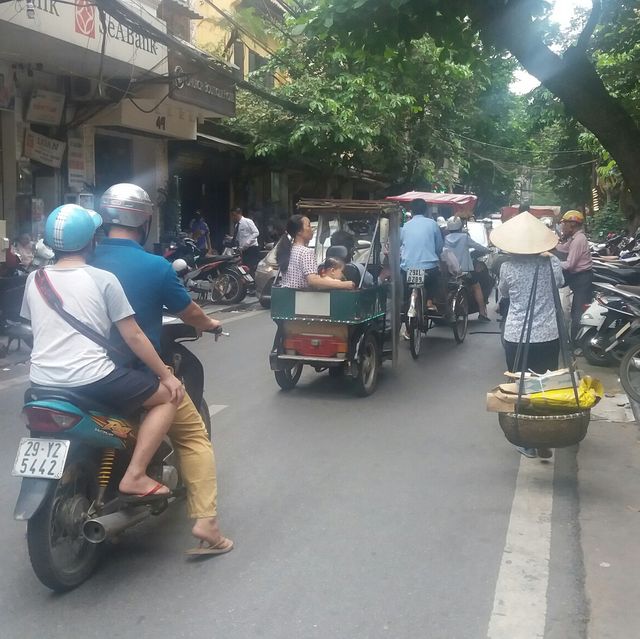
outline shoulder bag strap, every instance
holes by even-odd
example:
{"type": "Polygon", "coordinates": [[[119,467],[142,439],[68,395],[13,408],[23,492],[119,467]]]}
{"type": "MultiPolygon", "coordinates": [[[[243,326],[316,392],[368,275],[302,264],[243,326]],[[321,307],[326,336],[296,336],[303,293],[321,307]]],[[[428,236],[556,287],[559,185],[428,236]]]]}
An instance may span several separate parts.
{"type": "Polygon", "coordinates": [[[102,335],[69,313],[64,309],[62,299],[54,288],[49,278],[44,269],[40,269],[36,271],[34,278],[35,283],[42,297],[49,307],[55,311],[70,325],[77,331],[103,348],[107,351],[123,356],[125,354],[115,347],[102,335]]]}

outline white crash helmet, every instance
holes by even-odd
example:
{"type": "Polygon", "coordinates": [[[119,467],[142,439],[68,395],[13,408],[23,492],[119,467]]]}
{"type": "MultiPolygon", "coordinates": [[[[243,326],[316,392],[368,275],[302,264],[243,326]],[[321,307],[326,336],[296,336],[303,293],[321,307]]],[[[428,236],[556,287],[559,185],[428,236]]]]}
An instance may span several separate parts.
{"type": "Polygon", "coordinates": [[[462,219],[457,216],[452,216],[447,220],[446,225],[447,230],[453,232],[462,230],[464,224],[462,219]]]}
{"type": "Polygon", "coordinates": [[[172,264],[173,269],[179,276],[188,270],[188,266],[187,262],[183,259],[180,258],[175,260],[172,264]]]}
{"type": "Polygon", "coordinates": [[[447,224],[445,218],[442,216],[438,216],[436,220],[436,221],[438,225],[441,229],[445,229],[447,226],[447,224]]]}

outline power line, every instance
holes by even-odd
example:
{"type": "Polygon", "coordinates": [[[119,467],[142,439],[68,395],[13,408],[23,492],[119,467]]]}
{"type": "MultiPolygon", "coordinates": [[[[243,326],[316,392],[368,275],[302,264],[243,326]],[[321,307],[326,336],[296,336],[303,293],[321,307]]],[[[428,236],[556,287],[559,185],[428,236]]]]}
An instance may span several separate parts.
{"type": "Polygon", "coordinates": [[[537,151],[526,149],[521,149],[499,145],[478,140],[453,131],[447,131],[448,133],[474,143],[495,148],[523,153],[528,153],[538,155],[540,154],[553,155],[579,153],[588,153],[588,150],[580,149],[553,151],[537,151]]]}

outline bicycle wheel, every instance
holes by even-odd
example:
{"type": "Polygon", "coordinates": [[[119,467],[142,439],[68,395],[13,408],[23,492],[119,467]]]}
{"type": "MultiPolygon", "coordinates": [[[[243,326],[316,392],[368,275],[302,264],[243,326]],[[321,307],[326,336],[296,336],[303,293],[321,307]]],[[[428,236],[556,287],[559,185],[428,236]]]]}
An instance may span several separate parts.
{"type": "Polygon", "coordinates": [[[468,325],[468,300],[466,290],[462,288],[457,291],[453,301],[452,309],[453,321],[453,332],[456,343],[461,344],[466,337],[468,325]]]}
{"type": "Polygon", "coordinates": [[[422,289],[414,289],[411,295],[415,294],[415,298],[412,301],[414,309],[414,314],[409,318],[408,327],[410,351],[413,359],[418,359],[420,352],[423,332],[424,314],[424,307],[422,289]]]}
{"type": "Polygon", "coordinates": [[[619,375],[622,386],[629,398],[640,403],[640,343],[630,349],[625,355],[621,362],[620,366],[619,375]]]}

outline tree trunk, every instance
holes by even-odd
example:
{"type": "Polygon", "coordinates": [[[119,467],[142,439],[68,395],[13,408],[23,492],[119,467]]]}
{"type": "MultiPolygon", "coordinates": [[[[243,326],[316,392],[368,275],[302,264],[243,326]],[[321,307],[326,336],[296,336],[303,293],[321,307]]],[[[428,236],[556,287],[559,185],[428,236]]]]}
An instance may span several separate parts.
{"type": "Polygon", "coordinates": [[[512,52],[526,70],[536,78],[563,103],[568,113],[595,135],[603,146],[616,161],[633,198],[636,215],[640,210],[640,129],[618,100],[608,92],[591,61],[584,51],[570,47],[562,58],[547,47],[535,31],[532,21],[512,13],[501,25],[500,30],[492,29],[492,39],[498,44],[512,52]]]}

